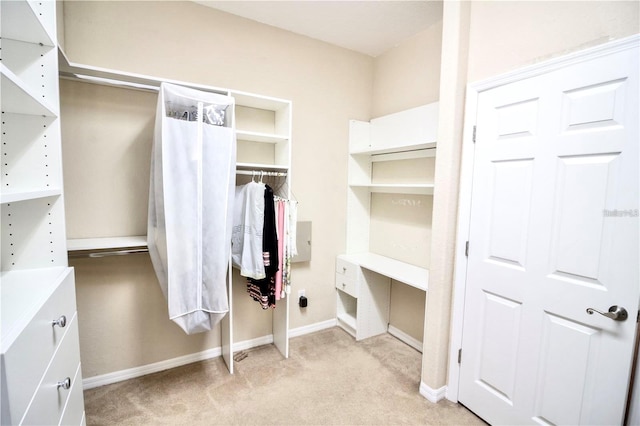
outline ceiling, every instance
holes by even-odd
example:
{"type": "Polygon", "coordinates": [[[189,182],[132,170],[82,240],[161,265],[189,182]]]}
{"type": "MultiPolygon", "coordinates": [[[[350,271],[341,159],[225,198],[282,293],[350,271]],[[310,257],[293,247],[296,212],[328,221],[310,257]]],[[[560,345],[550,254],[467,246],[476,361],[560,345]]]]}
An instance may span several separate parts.
{"type": "Polygon", "coordinates": [[[442,0],[423,0],[419,1],[405,0],[335,1],[328,0],[268,1],[249,1],[245,0],[225,1],[209,1],[195,1],[206,6],[323,41],[375,57],[394,47],[404,40],[427,28],[442,18],[442,0]]]}

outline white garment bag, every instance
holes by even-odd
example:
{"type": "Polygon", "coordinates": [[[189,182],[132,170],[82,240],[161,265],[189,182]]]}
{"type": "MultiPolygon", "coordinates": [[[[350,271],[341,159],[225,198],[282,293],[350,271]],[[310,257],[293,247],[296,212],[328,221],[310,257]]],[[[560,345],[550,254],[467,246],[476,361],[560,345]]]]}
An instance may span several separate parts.
{"type": "Polygon", "coordinates": [[[232,122],[234,98],[163,83],[159,93],[152,157],[148,220],[148,244],[150,256],[161,287],[168,302],[169,317],[189,334],[210,330],[229,310],[226,286],[230,249],[235,178],[236,147],[234,126],[232,122]]]}

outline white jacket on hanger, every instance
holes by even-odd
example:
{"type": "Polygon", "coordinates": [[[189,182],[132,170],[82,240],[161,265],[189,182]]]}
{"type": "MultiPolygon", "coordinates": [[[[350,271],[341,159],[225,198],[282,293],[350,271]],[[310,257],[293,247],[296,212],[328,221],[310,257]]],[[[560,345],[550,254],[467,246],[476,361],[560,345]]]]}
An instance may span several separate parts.
{"type": "Polygon", "coordinates": [[[236,187],[232,239],[232,259],[233,265],[239,268],[242,276],[259,280],[266,278],[263,255],[263,236],[265,200],[265,184],[252,181],[247,184],[236,187]]]}

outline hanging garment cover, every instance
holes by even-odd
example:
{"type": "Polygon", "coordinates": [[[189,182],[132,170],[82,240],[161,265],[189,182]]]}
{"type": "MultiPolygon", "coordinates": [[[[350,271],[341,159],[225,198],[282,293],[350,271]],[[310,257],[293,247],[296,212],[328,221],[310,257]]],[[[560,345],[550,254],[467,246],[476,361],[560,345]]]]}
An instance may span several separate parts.
{"type": "Polygon", "coordinates": [[[236,151],[235,134],[232,122],[234,98],[163,83],[159,93],[152,155],[148,225],[148,244],[150,256],[161,287],[168,302],[169,317],[189,334],[210,330],[229,311],[226,281],[230,250],[235,174],[236,151]]]}

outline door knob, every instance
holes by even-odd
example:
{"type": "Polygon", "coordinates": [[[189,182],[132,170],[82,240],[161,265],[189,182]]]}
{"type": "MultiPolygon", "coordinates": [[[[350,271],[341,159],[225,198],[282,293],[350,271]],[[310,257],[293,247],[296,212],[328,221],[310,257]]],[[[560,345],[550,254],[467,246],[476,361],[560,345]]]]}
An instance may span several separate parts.
{"type": "Polygon", "coordinates": [[[593,308],[586,308],[586,312],[591,315],[595,312],[599,314],[612,319],[616,321],[625,321],[628,317],[628,313],[626,309],[622,307],[616,306],[618,305],[614,305],[609,308],[608,312],[602,312],[597,310],[593,308]]]}

